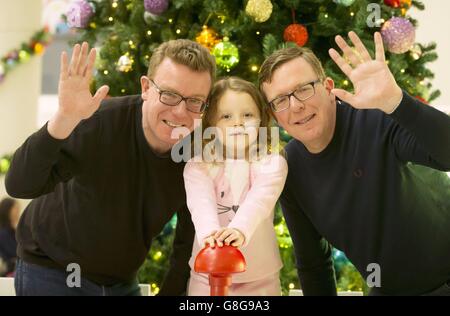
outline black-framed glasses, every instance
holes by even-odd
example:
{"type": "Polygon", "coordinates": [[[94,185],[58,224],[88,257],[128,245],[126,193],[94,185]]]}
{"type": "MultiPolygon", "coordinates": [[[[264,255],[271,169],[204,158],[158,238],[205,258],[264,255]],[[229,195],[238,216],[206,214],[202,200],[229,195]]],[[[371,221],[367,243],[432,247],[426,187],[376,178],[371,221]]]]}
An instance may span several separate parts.
{"type": "Polygon", "coordinates": [[[186,106],[187,110],[191,112],[200,114],[204,112],[207,107],[207,103],[200,99],[188,97],[183,97],[177,93],[160,89],[152,79],[148,79],[153,85],[160,96],[159,98],[160,102],[166,105],[172,106],[176,106],[184,100],[186,102],[186,106]]]}
{"type": "Polygon", "coordinates": [[[315,84],[322,82],[319,78],[317,80],[307,83],[299,87],[292,92],[288,94],[280,96],[276,98],[269,102],[269,104],[274,112],[280,112],[285,110],[290,107],[290,100],[293,95],[298,101],[305,101],[309,99],[315,95],[315,84]]]}

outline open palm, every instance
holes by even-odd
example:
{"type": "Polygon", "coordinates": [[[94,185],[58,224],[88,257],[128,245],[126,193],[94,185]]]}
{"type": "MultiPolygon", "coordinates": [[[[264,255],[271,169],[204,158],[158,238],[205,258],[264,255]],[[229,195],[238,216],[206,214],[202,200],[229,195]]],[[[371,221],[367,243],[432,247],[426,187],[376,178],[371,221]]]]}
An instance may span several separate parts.
{"type": "Polygon", "coordinates": [[[354,49],[349,46],[341,36],[336,36],[336,42],[344,54],[347,60],[342,57],[336,50],[330,49],[329,53],[331,57],[338,66],[347,76],[353,84],[354,90],[354,95],[342,89],[333,89],[333,93],[338,97],[344,101],[359,109],[367,109],[376,108],[388,112],[400,102],[402,97],[402,92],[385,61],[385,56],[382,38],[379,33],[375,33],[374,39],[375,41],[376,54],[375,59],[372,59],[368,51],[359,38],[354,32],[350,32],[349,36],[355,47],[354,49]]]}
{"type": "Polygon", "coordinates": [[[61,65],[58,96],[59,98],[59,106],[58,111],[62,116],[76,120],[88,119],[98,108],[101,102],[106,96],[109,90],[108,86],[103,86],[96,92],[94,96],[90,93],[89,86],[94,66],[96,56],[96,52],[93,47],[88,54],[89,46],[86,42],[81,45],[75,45],[70,63],[69,64],[66,52],[61,53],[61,65]]]}

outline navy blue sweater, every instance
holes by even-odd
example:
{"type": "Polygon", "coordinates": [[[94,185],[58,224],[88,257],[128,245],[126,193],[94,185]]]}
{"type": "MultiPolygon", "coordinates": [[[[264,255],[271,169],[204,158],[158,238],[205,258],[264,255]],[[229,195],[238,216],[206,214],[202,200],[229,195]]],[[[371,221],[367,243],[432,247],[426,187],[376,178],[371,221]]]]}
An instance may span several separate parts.
{"type": "Polygon", "coordinates": [[[365,279],[373,270],[367,271],[369,263],[379,264],[381,271],[381,287],[374,289],[376,293],[392,295],[398,294],[409,295],[421,294],[442,285],[450,276],[450,182],[446,174],[433,170],[450,171],[450,118],[442,112],[420,102],[404,93],[403,101],[392,115],[387,115],[378,110],[358,110],[342,102],[337,102],[336,129],[332,140],[325,150],[318,154],[311,154],[298,140],[292,140],[287,146],[289,172],[285,188],[280,200],[285,218],[293,240],[299,276],[305,295],[334,295],[336,291],[331,255],[331,245],[343,251],[365,279]]]}

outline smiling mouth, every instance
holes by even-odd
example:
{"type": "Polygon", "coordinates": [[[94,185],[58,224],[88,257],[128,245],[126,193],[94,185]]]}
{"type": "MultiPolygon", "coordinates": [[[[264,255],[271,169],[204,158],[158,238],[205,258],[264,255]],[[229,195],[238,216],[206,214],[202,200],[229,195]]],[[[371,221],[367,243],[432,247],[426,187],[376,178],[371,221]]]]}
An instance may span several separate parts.
{"type": "Polygon", "coordinates": [[[170,127],[175,128],[179,127],[183,127],[186,125],[182,124],[178,124],[167,120],[163,120],[164,123],[170,127]]]}
{"type": "Polygon", "coordinates": [[[293,124],[297,125],[304,125],[311,121],[316,115],[317,114],[313,114],[307,117],[302,120],[298,121],[293,124]]]}

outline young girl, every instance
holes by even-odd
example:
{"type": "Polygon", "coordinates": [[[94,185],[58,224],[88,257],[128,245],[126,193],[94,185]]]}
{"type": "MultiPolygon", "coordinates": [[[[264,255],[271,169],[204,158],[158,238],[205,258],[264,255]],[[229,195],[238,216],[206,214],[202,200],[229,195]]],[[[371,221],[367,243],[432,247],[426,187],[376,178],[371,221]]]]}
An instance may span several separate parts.
{"type": "MultiPolygon", "coordinates": [[[[191,268],[191,275],[188,287],[188,296],[208,296],[210,292],[208,275],[196,273],[193,269],[195,258],[202,247],[230,245],[240,248],[246,260],[247,266],[245,272],[233,275],[229,295],[244,296],[281,295],[279,272],[282,266],[276,236],[273,225],[274,207],[282,191],[287,175],[287,161],[275,149],[257,142],[258,127],[269,128],[269,118],[264,101],[256,87],[251,83],[236,77],[230,77],[218,81],[213,88],[208,109],[202,121],[203,131],[212,126],[219,135],[214,141],[219,142],[221,150],[213,152],[212,156],[204,153],[201,158],[195,157],[186,164],[184,175],[188,206],[191,213],[196,232],[190,264],[191,268]]],[[[270,145],[270,130],[266,139],[270,145]]]]}

